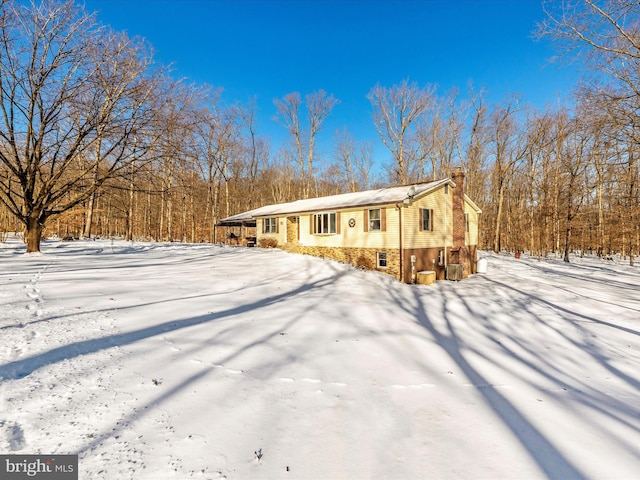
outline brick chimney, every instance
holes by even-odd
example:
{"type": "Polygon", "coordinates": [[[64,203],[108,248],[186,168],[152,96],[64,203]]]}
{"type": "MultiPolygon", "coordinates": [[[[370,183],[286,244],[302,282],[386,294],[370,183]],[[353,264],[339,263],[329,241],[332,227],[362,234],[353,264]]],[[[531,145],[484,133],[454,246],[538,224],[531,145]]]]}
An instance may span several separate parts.
{"type": "Polygon", "coordinates": [[[465,234],[466,230],[465,226],[464,205],[464,174],[458,166],[451,176],[451,177],[456,186],[453,190],[452,206],[453,212],[453,247],[461,247],[465,245],[465,234]]]}
{"type": "Polygon", "coordinates": [[[456,186],[453,190],[452,200],[453,220],[453,246],[451,249],[450,262],[464,265],[463,276],[466,278],[471,271],[471,267],[469,250],[466,246],[466,232],[464,190],[464,174],[459,167],[452,173],[451,177],[456,186]]]}

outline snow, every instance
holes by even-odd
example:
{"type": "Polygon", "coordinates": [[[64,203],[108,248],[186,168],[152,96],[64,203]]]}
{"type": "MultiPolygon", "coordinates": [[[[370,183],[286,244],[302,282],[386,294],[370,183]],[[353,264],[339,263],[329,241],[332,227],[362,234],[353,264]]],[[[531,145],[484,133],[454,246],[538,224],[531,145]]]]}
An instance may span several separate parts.
{"type": "Polygon", "coordinates": [[[257,248],[109,241],[43,242],[43,254],[25,254],[25,246],[12,237],[0,249],[0,452],[30,454],[78,454],[81,479],[244,479],[579,478],[610,479],[637,478],[640,471],[640,268],[593,258],[574,258],[574,263],[485,253],[488,271],[461,282],[441,282],[431,285],[404,285],[380,273],[363,271],[329,260],[257,248]]]}
{"type": "Polygon", "coordinates": [[[362,206],[398,204],[409,198],[409,193],[413,187],[413,197],[420,196],[432,191],[445,184],[456,185],[450,178],[442,180],[408,186],[390,187],[359,192],[347,193],[316,198],[304,199],[286,203],[265,206],[223,219],[221,224],[253,219],[257,217],[326,210],[350,208],[362,206]]]}

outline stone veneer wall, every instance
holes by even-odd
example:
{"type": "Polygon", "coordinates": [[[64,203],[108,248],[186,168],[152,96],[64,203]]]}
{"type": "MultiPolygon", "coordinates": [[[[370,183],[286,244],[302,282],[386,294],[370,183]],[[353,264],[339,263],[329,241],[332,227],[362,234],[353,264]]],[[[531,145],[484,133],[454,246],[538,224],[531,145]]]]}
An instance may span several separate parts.
{"type": "Polygon", "coordinates": [[[393,276],[398,279],[400,270],[399,265],[399,249],[393,249],[350,248],[340,247],[314,247],[297,245],[288,251],[325,258],[329,258],[356,266],[363,266],[363,263],[370,265],[373,269],[393,276]],[[377,252],[387,252],[387,269],[376,268],[377,262],[377,252]]]}

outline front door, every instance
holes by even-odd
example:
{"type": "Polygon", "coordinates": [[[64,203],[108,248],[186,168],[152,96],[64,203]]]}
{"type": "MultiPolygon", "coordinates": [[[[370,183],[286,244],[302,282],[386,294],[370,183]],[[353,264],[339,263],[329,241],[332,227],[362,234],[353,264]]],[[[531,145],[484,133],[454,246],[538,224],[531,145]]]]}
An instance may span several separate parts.
{"type": "Polygon", "coordinates": [[[299,241],[299,216],[288,216],[286,224],[286,234],[285,243],[295,243],[299,241]]]}

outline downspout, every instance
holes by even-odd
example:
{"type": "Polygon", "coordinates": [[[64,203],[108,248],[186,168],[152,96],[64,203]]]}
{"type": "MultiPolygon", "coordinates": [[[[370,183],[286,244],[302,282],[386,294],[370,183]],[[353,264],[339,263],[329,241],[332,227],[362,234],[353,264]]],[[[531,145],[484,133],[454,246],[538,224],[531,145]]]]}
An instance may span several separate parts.
{"type": "Polygon", "coordinates": [[[399,276],[400,282],[404,282],[403,261],[403,238],[402,234],[403,230],[402,225],[402,204],[396,204],[396,208],[398,209],[399,215],[399,262],[400,274],[399,276]]]}
{"type": "MultiPolygon", "coordinates": [[[[448,258],[447,251],[447,245],[449,236],[448,233],[448,229],[447,214],[449,207],[449,201],[452,197],[451,193],[448,193],[445,198],[444,219],[445,234],[444,235],[444,266],[443,264],[444,272],[444,277],[446,280],[447,258],[448,258]]],[[[452,236],[453,234],[453,226],[452,228],[452,236]]],[[[450,192],[451,188],[447,189],[450,192]]]]}

